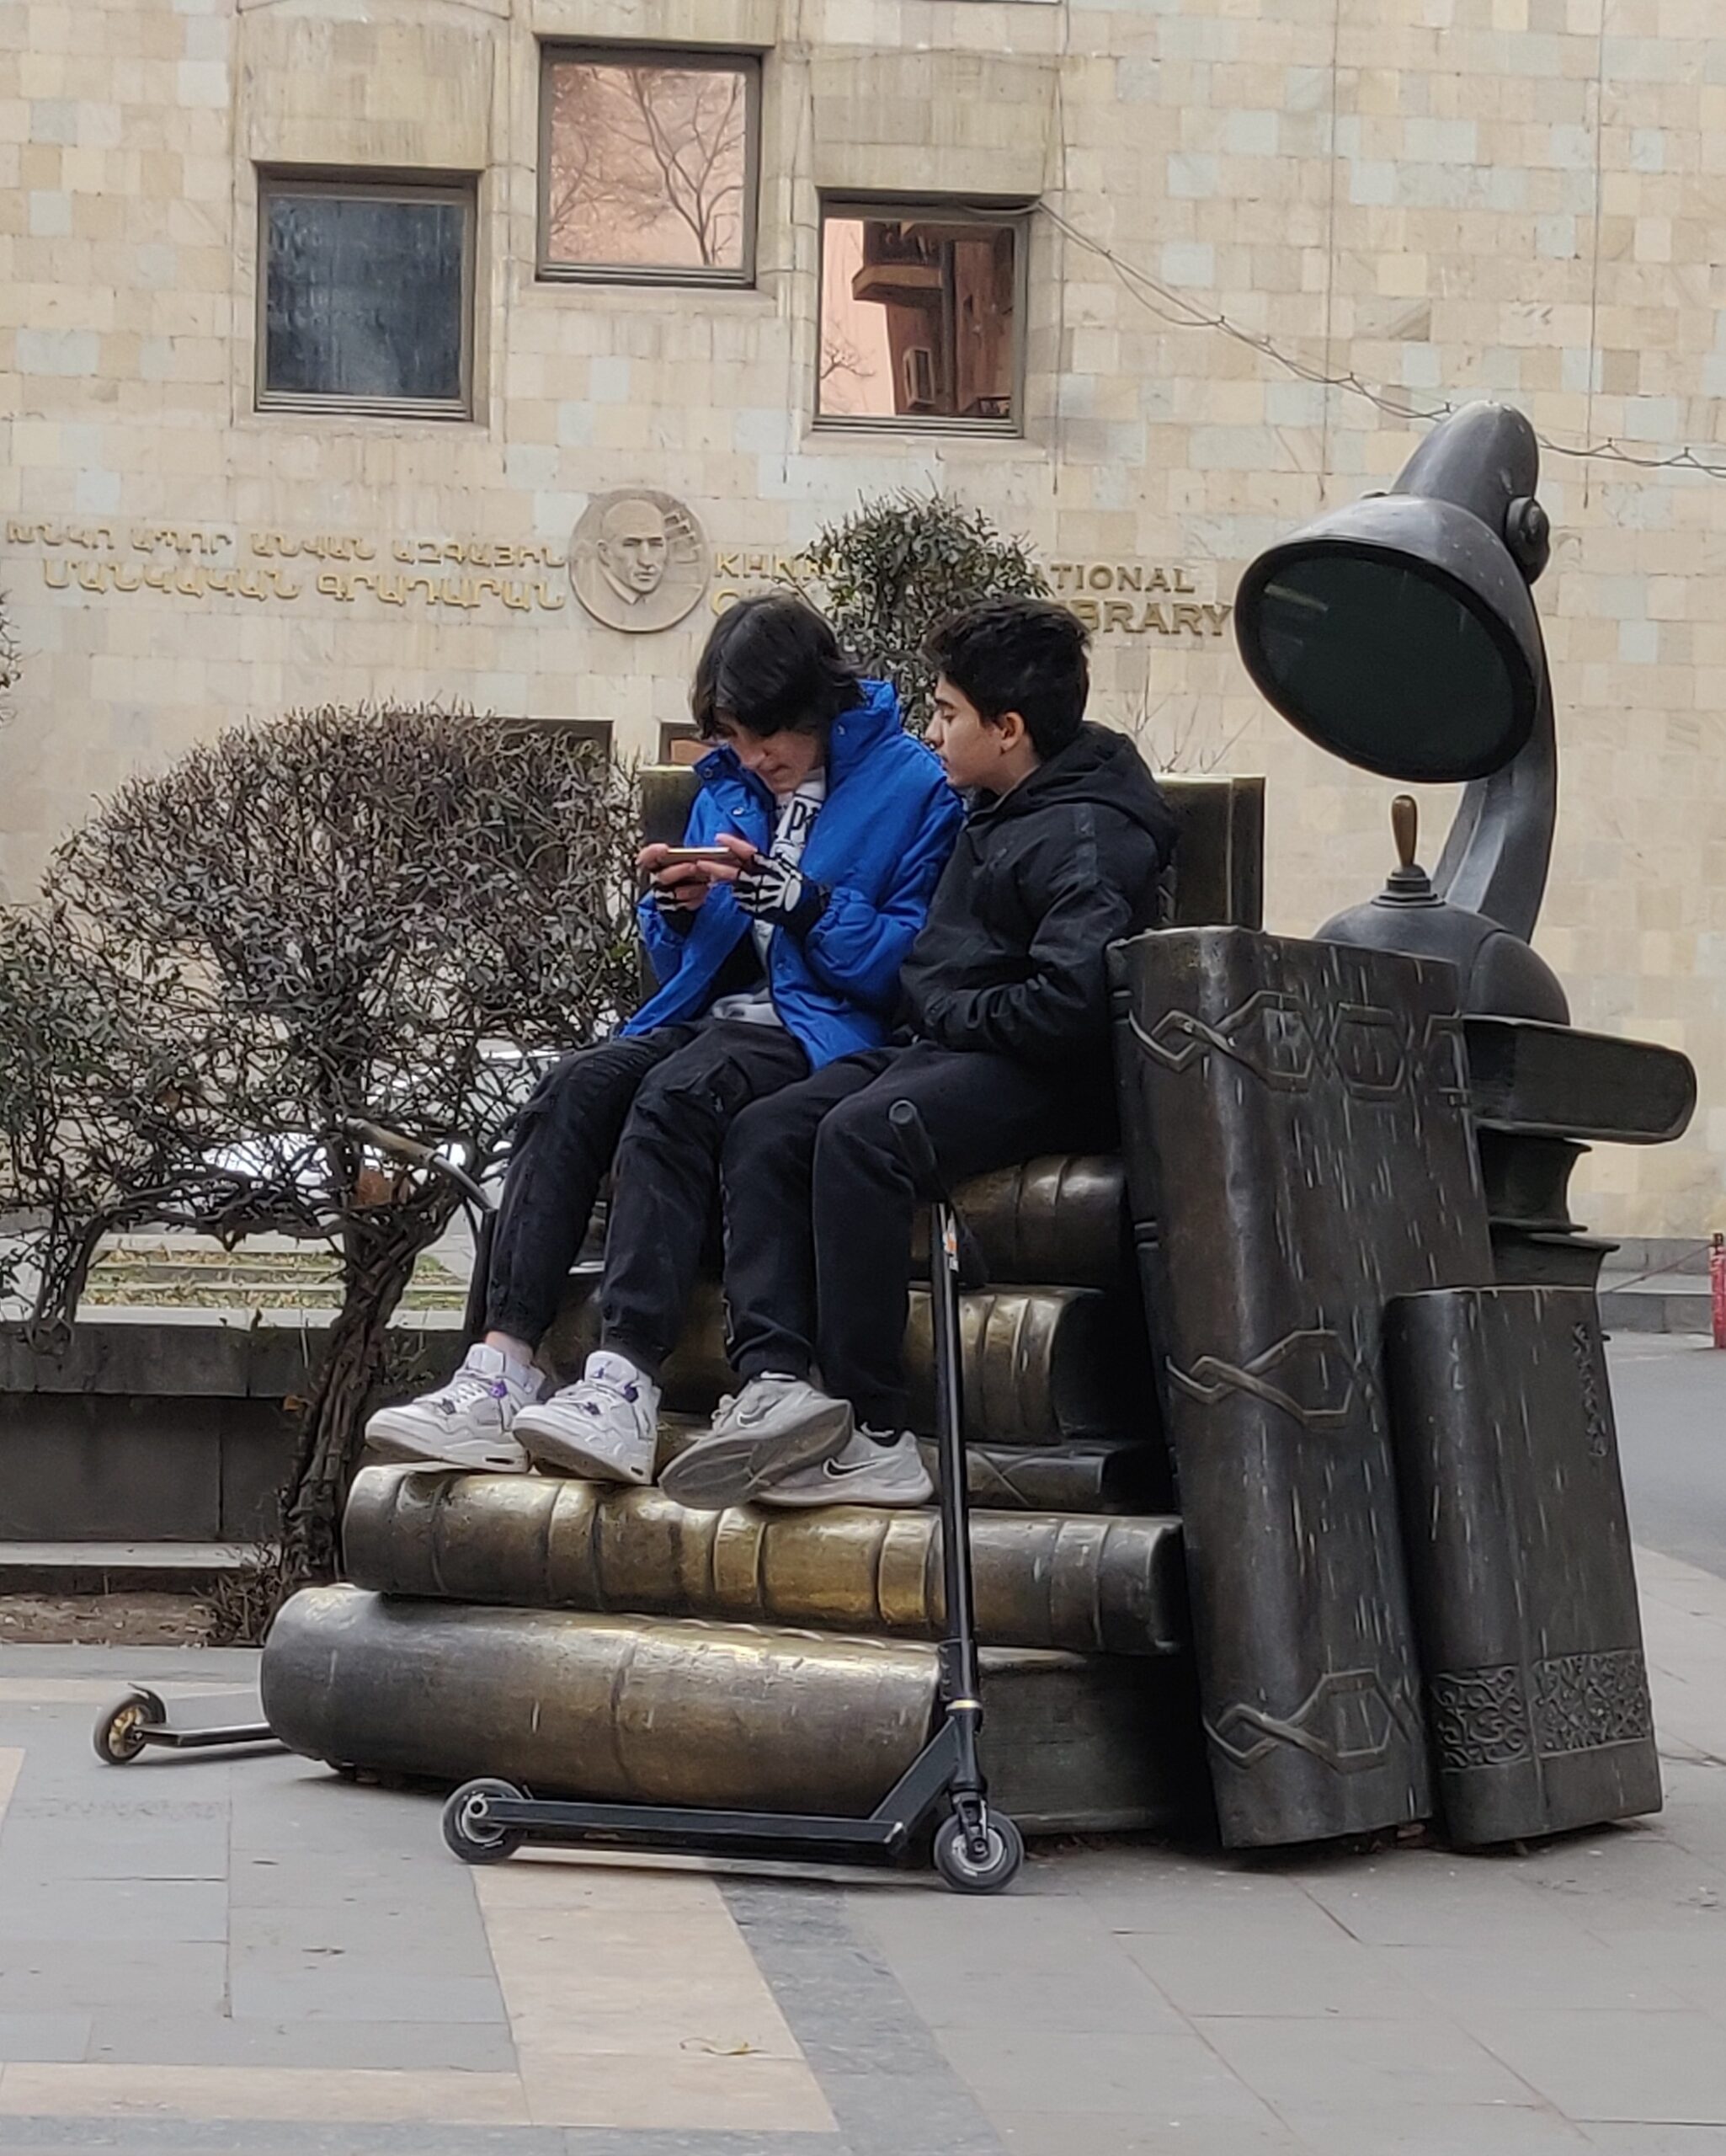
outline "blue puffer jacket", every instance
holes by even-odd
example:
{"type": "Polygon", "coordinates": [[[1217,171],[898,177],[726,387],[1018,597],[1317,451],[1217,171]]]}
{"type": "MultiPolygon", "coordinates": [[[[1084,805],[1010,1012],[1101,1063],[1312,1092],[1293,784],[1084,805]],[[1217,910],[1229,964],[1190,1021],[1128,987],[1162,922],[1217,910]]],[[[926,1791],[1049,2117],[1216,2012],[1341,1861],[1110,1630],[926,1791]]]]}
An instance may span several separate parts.
{"type": "MultiPolygon", "coordinates": [[[[903,728],[895,692],[885,683],[864,682],[864,702],[833,722],[828,747],[827,792],[800,863],[803,875],[832,891],[828,910],[804,937],[781,928],[773,937],[769,960],[772,994],[782,1022],[806,1049],[813,1069],[884,1040],[897,1003],[901,964],[924,924],[929,902],[962,825],[962,809],[931,751],[903,728]]],[[[640,907],[642,931],[662,987],[622,1028],[629,1035],[696,1018],[707,1008],[723,963],[752,926],[727,887],[714,888],[685,933],[668,926],[648,899],[640,907]]],[[[701,783],[688,822],[685,844],[711,845],[721,830],[738,833],[765,853],[770,844],[776,805],[767,788],[744,771],[730,747],[721,747],[695,766],[701,783]]]]}

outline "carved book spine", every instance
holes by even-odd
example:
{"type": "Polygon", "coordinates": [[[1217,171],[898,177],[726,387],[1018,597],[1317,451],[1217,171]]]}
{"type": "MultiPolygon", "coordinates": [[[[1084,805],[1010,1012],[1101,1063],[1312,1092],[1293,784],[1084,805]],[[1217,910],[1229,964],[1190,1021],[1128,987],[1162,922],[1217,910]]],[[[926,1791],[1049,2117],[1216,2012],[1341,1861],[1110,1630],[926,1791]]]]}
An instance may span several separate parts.
{"type": "Polygon", "coordinates": [[[1228,930],[1150,933],[1115,952],[1117,1046],[1126,1167],[1148,1316],[1155,1341],[1187,1549],[1195,1651],[1223,1838],[1236,1846],[1360,1833],[1427,1816],[1431,1789],[1382,1368],[1382,1314],[1390,1294],[1491,1277],[1485,1208],[1466,1116],[1453,969],[1398,956],[1228,930]]]}
{"type": "Polygon", "coordinates": [[[1474,1846],[1542,1835],[1659,1809],[1661,1790],[1609,1383],[1594,1297],[1590,1292],[1525,1286],[1420,1294],[1393,1304],[1387,1337],[1409,1562],[1445,1821],[1454,1840],[1474,1846]]]}

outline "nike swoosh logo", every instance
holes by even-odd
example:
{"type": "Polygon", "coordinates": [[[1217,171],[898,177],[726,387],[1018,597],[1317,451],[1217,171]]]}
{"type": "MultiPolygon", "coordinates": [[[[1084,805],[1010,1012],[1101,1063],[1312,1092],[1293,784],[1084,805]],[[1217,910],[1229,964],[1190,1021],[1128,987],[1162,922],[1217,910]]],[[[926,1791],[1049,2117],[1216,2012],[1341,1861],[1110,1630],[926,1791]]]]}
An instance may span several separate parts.
{"type": "Polygon", "coordinates": [[[832,1459],[825,1463],[823,1470],[825,1477],[834,1479],[843,1479],[861,1473],[866,1473],[876,1466],[877,1463],[871,1460],[859,1460],[844,1465],[832,1459]]]}

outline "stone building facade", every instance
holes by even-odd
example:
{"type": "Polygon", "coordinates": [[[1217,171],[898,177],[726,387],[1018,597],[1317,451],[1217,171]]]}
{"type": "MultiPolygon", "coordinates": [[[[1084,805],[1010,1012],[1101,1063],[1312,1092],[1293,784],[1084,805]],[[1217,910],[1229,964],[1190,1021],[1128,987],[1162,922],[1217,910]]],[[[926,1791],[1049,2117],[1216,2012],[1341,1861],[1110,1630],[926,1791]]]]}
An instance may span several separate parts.
{"type": "MultiPolygon", "coordinates": [[[[1393,473],[1434,409],[1484,393],[1522,403],[1550,442],[1543,491],[1560,537],[1542,597],[1556,671],[1564,809],[1542,945],[1571,989],[1578,1022],[1681,1045],[1702,1067],[1704,1104],[1686,1145],[1593,1162],[1583,1212],[1625,1234],[1691,1235],[1720,1219],[1726,1147],[1726,330],[1718,237],[1726,179],[1726,35],[1712,0],[0,0],[0,578],[24,654],[15,712],[0,738],[0,894],[26,896],[51,842],[118,778],[237,718],[360,696],[441,697],[543,721],[609,721],[619,751],[653,755],[679,725],[691,656],[717,607],[763,581],[860,495],[938,483],[1035,541],[1057,584],[1097,625],[1098,715],[1137,731],[1156,760],[1268,775],[1271,925],[1301,930],[1375,888],[1388,861],[1388,787],[1327,761],[1258,705],[1226,627],[1239,569],[1272,536],[1393,473]],[[634,91],[645,141],[658,122],[637,93],[659,68],[693,130],[732,115],[699,235],[674,175],[659,201],[578,166],[594,99],[634,91]],[[567,66],[571,121],[546,71],[567,66]]],[[[1427,803],[1429,855],[1449,805],[1427,803]]]]}

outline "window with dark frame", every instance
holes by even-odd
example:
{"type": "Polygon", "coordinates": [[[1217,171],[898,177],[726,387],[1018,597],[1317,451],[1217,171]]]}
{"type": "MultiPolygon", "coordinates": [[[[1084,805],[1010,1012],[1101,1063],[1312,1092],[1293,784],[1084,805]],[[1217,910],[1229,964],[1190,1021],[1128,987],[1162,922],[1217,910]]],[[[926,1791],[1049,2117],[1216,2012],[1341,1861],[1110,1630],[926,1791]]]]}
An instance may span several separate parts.
{"type": "Polygon", "coordinates": [[[660,765],[694,765],[715,745],[702,737],[696,728],[688,723],[661,723],[658,760],[660,765]]]}
{"type": "Polygon", "coordinates": [[[544,279],[653,283],[748,285],[754,280],[759,134],[759,61],[753,55],[548,45],[542,48],[539,274],[544,279]]]}
{"type": "Polygon", "coordinates": [[[258,403],[260,408],[333,409],[455,419],[471,415],[476,191],[473,181],[439,184],[264,173],[259,179],[260,243],[258,403]]]}
{"type": "Polygon", "coordinates": [[[1015,432],[1018,423],[1025,218],[1020,213],[972,211],[958,205],[831,202],[823,205],[821,296],[816,413],[818,421],[855,426],[924,427],[1015,432]]]}

